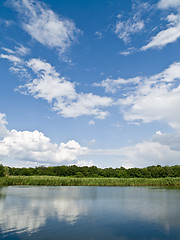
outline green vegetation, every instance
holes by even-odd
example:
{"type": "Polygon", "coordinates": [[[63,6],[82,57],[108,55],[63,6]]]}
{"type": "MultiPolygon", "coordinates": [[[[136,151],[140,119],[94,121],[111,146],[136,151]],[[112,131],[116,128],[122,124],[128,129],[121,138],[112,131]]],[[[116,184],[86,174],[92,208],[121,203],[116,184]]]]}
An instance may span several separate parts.
{"type": "Polygon", "coordinates": [[[0,177],[3,177],[4,175],[4,168],[1,164],[0,166],[0,177]]]}
{"type": "Polygon", "coordinates": [[[0,165],[0,186],[16,185],[20,185],[63,186],[180,186],[180,167],[179,165],[168,167],[170,166],[161,167],[160,165],[156,166],[152,166],[145,168],[136,168],[126,169],[122,167],[114,169],[110,168],[101,169],[94,166],[90,167],[86,167],[68,166],[44,167],[44,166],[33,168],[13,168],[5,166],[0,165]]]}
{"type": "Polygon", "coordinates": [[[176,178],[158,178],[154,179],[154,178],[149,179],[145,178],[79,178],[67,177],[47,176],[6,176],[2,178],[0,178],[0,186],[19,185],[29,185],[50,186],[180,186],[180,177],[176,178]]]}
{"type": "Polygon", "coordinates": [[[122,167],[114,169],[112,168],[108,168],[102,169],[95,166],[89,167],[86,166],[82,167],[78,167],[74,165],[70,166],[64,166],[46,167],[42,166],[34,168],[18,168],[4,167],[4,175],[7,176],[40,176],[44,175],[49,176],[71,177],[84,178],[136,178],[155,178],[176,177],[180,177],[180,165],[172,166],[166,166],[162,167],[159,165],[155,166],[151,166],[144,168],[134,168],[126,169],[122,167]]]}

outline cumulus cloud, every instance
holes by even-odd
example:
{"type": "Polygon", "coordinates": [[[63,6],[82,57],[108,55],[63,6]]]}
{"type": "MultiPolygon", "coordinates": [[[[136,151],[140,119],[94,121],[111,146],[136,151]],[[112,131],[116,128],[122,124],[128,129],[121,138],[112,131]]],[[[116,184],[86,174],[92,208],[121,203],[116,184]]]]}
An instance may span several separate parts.
{"type": "Polygon", "coordinates": [[[43,3],[39,1],[29,0],[19,0],[15,1],[9,0],[9,4],[20,14],[20,17],[23,28],[26,32],[30,34],[30,36],[40,43],[48,47],[58,49],[59,52],[63,53],[75,42],[80,31],[75,25],[73,21],[59,16],[50,9],[43,3]]]}
{"type": "Polygon", "coordinates": [[[167,17],[168,25],[167,23],[167,28],[159,32],[156,36],[152,37],[151,41],[140,49],[144,51],[150,48],[161,48],[165,46],[170,43],[172,43],[179,39],[180,35],[180,4],[179,0],[160,0],[157,5],[159,9],[163,10],[167,9],[171,9],[173,8],[179,12],[175,15],[174,13],[169,14],[167,17]]]}
{"type": "Polygon", "coordinates": [[[80,156],[88,153],[88,149],[85,147],[81,147],[79,143],[73,140],[71,140],[66,143],[57,144],[51,142],[49,138],[44,135],[43,133],[36,130],[32,132],[28,131],[18,131],[14,129],[10,131],[5,126],[7,123],[5,118],[5,114],[0,114],[0,138],[1,136],[0,145],[0,159],[9,158],[16,160],[29,161],[39,163],[55,163],[57,164],[63,162],[72,162],[80,156]]]}

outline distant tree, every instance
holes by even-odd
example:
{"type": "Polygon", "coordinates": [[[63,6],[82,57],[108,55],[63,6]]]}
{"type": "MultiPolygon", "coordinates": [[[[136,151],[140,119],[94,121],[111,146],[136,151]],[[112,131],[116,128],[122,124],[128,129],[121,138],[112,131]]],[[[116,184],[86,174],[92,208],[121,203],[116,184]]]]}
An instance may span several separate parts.
{"type": "Polygon", "coordinates": [[[4,174],[5,176],[9,176],[10,175],[10,171],[8,166],[4,166],[4,174]]]}
{"type": "Polygon", "coordinates": [[[0,177],[4,177],[4,169],[3,165],[0,165],[0,177]]]}
{"type": "Polygon", "coordinates": [[[84,176],[82,172],[77,172],[75,176],[75,177],[79,178],[83,178],[84,176]]]}
{"type": "Polygon", "coordinates": [[[18,175],[16,176],[24,175],[28,176],[37,175],[61,176],[65,176],[86,177],[100,177],[123,178],[149,178],[180,177],[180,165],[172,166],[165,166],[163,167],[159,165],[155,166],[151,166],[144,168],[133,168],[127,169],[123,167],[118,168],[114,169],[112,168],[108,168],[102,169],[95,166],[87,167],[88,166],[81,167],[75,166],[77,165],[65,166],[66,165],[60,166],[53,166],[49,167],[41,166],[33,168],[18,168],[4,167],[0,164],[0,172],[1,170],[0,176],[3,175],[3,176],[12,175],[18,175]]]}

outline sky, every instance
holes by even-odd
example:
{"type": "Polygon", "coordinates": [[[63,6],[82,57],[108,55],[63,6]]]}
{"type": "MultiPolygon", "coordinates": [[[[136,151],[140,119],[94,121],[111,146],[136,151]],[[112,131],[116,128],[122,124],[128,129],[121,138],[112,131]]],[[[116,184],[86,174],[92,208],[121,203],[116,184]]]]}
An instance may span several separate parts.
{"type": "Polygon", "coordinates": [[[180,0],[151,0],[147,1],[129,0],[63,0],[59,1],[41,0],[0,0],[0,7],[0,153],[0,164],[17,167],[51,166],[64,165],[90,166],[94,165],[101,168],[134,167],[145,167],[153,165],[170,166],[180,164],[180,72],[180,0]]]}

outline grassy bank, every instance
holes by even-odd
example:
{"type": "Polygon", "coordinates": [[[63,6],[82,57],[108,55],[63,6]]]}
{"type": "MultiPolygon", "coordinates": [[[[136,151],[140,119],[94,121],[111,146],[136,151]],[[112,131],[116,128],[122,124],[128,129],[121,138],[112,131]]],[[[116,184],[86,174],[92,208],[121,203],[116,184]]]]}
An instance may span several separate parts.
{"type": "Polygon", "coordinates": [[[0,186],[24,185],[55,186],[180,186],[180,177],[174,178],[78,178],[66,177],[44,176],[10,176],[6,177],[1,177],[0,180],[0,186]]]}

